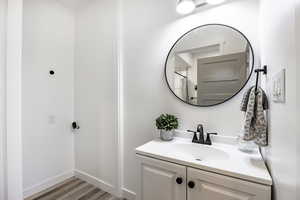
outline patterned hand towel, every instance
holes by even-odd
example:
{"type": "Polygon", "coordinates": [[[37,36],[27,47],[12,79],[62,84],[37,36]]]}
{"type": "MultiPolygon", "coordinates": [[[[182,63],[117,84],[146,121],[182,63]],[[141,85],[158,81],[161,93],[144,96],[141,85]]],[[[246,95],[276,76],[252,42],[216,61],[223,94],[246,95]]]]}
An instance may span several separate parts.
{"type": "MultiPolygon", "coordinates": [[[[255,86],[251,86],[253,87],[250,87],[244,95],[243,98],[240,109],[242,110],[240,111],[246,112],[247,110],[248,103],[250,95],[252,88],[255,88],[255,86]]],[[[265,92],[263,92],[265,91],[261,89],[263,93],[263,108],[264,110],[268,110],[269,108],[269,104],[267,96],[265,92]]]]}
{"type": "MultiPolygon", "coordinates": [[[[263,95],[265,95],[264,91],[260,88],[257,89],[257,92],[255,92],[255,87],[253,87],[250,91],[248,100],[246,96],[247,104],[245,117],[244,130],[244,138],[242,138],[246,141],[250,141],[254,140],[257,145],[262,146],[267,146],[268,144],[267,129],[267,122],[264,111],[268,107],[268,103],[264,110],[264,98],[267,103],[267,97],[263,95]]],[[[243,111],[243,105],[245,102],[244,98],[242,104],[241,108],[243,111]]]]}

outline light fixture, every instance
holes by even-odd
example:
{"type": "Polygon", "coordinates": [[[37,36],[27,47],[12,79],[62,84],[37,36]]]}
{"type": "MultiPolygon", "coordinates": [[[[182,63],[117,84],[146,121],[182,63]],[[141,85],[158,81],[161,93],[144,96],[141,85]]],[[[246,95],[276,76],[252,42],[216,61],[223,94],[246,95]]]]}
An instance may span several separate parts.
{"type": "Polygon", "coordinates": [[[195,1],[193,0],[178,0],[177,7],[176,9],[178,13],[183,14],[188,14],[194,11],[196,7],[195,1]]]}
{"type": "Polygon", "coordinates": [[[220,4],[226,1],[227,0],[207,0],[205,1],[209,4],[215,5],[220,4]]]}

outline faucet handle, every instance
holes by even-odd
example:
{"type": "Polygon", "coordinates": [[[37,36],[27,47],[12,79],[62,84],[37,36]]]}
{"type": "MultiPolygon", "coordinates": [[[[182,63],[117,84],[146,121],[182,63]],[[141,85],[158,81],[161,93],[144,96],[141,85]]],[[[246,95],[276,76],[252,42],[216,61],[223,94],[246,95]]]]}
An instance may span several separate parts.
{"type": "Polygon", "coordinates": [[[194,133],[192,141],[194,143],[199,143],[199,140],[197,136],[197,131],[187,130],[187,132],[189,132],[194,133]]]}
{"type": "Polygon", "coordinates": [[[212,145],[212,141],[211,140],[210,135],[218,135],[218,133],[207,133],[207,135],[206,139],[205,144],[210,145],[212,145]]]}
{"type": "Polygon", "coordinates": [[[207,135],[218,135],[218,133],[207,133],[207,135]]]}

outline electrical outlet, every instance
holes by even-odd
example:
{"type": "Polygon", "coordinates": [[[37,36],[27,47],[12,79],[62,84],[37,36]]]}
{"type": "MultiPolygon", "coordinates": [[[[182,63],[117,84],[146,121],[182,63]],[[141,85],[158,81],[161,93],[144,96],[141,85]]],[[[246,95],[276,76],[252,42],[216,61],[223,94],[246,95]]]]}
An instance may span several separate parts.
{"type": "Polygon", "coordinates": [[[280,73],[275,74],[273,78],[272,93],[272,100],[275,102],[280,103],[284,103],[285,101],[285,95],[286,97],[285,90],[285,76],[286,70],[284,69],[279,72],[280,73]]]}

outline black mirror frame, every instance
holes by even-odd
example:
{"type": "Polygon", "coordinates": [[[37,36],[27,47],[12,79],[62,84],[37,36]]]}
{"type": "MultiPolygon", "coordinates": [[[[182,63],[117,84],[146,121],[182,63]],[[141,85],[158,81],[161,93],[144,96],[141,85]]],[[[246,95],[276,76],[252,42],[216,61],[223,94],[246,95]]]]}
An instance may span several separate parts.
{"type": "Polygon", "coordinates": [[[178,39],[177,40],[170,49],[165,62],[164,71],[165,80],[169,89],[175,97],[179,99],[181,101],[189,105],[197,107],[210,107],[219,105],[224,103],[232,99],[243,90],[249,81],[252,75],[254,70],[254,66],[255,60],[254,51],[252,45],[247,37],[242,32],[235,28],[231,26],[223,24],[213,23],[215,24],[207,24],[195,27],[184,34],[178,39]],[[172,90],[170,85],[168,81],[167,74],[167,65],[169,57],[172,51],[178,42],[184,37],[191,32],[197,29],[203,27],[210,26],[212,25],[223,26],[231,29],[239,33],[245,38],[249,45],[251,51],[252,57],[252,64],[251,71],[248,78],[242,87],[233,95],[229,98],[228,98],[223,101],[222,102],[210,105],[196,105],[185,101],[176,95],[174,91],[172,90]]]}

